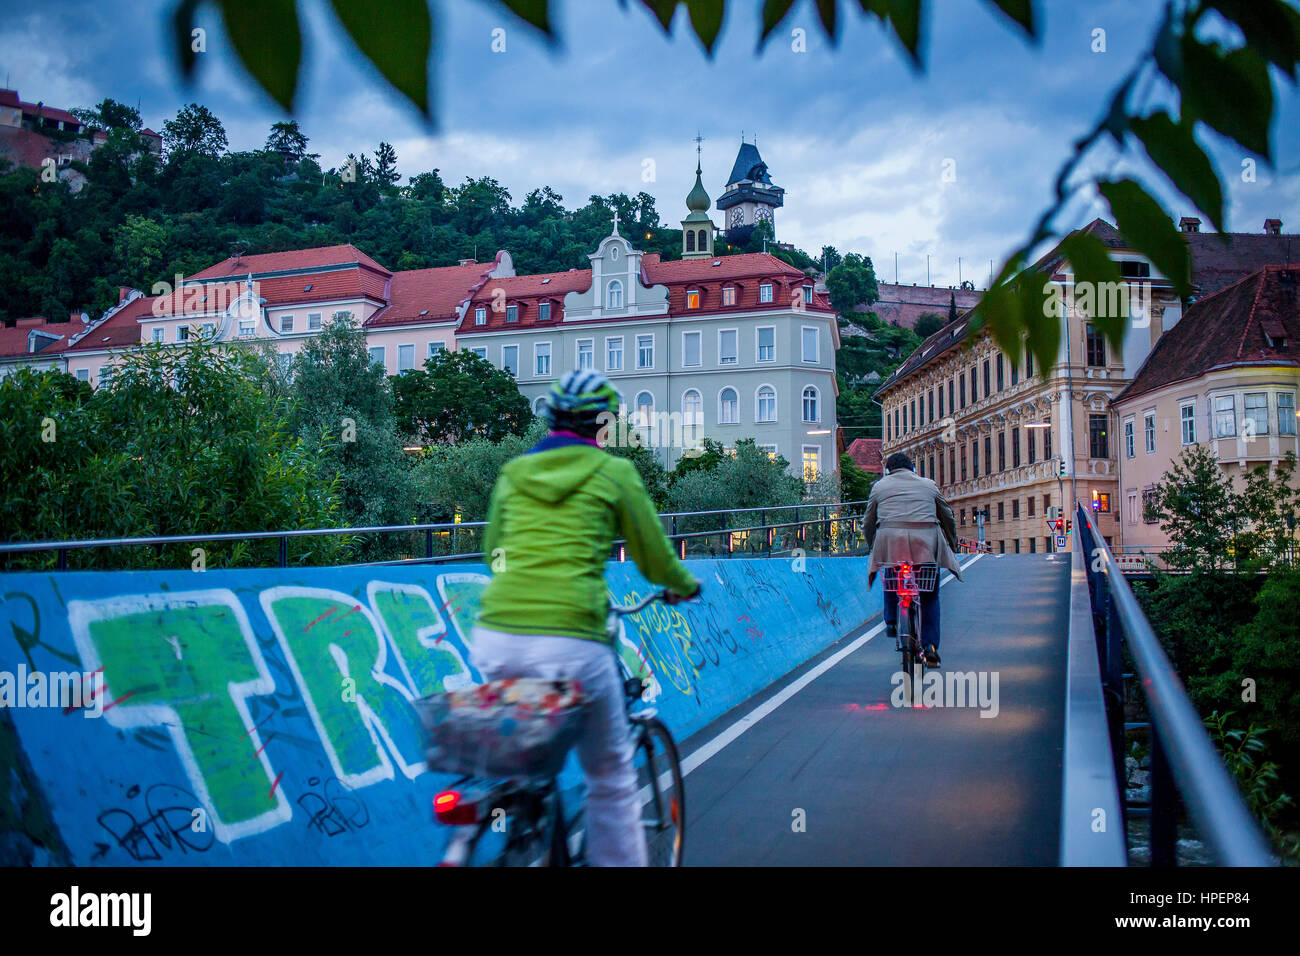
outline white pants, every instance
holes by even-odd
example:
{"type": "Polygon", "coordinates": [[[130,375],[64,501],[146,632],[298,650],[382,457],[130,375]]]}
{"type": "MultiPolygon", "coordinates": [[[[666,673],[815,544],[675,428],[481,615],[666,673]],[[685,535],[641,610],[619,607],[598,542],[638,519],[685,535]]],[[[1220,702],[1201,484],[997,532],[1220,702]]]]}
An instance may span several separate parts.
{"type": "Polygon", "coordinates": [[[593,641],[556,635],[521,635],[475,627],[472,634],[471,663],[488,680],[523,677],[577,680],[593,702],[576,749],[588,784],[586,811],[587,858],[593,866],[646,866],[647,859],[630,730],[625,711],[622,682],[610,646],[593,641]]]}

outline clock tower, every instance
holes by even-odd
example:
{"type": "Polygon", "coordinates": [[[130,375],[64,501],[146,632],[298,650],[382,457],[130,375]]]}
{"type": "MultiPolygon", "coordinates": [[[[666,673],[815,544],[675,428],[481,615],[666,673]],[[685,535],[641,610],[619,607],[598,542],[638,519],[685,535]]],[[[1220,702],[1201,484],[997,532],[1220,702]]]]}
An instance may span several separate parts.
{"type": "Polygon", "coordinates": [[[724,226],[727,231],[744,227],[750,227],[764,222],[774,237],[774,210],[783,205],[784,189],[772,183],[766,165],[762,159],[755,144],[745,142],[742,136],[742,144],[723,194],[716,200],[716,206],[724,215],[724,226]]]}

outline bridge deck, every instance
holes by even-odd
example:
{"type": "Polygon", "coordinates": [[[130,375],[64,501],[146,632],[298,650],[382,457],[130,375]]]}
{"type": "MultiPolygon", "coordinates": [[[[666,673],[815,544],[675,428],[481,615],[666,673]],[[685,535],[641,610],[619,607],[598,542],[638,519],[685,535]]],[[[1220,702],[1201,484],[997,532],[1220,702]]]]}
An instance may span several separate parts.
{"type": "MultiPolygon", "coordinates": [[[[1056,865],[1058,854],[1069,575],[1067,556],[981,556],[956,580],[942,586],[944,670],[996,672],[1000,712],[984,718],[976,707],[906,710],[890,707],[891,677],[900,659],[876,619],[866,630],[876,635],[825,671],[688,774],[688,863],[699,865],[1056,865]],[[805,832],[795,832],[796,810],[804,810],[805,832]]],[[[682,749],[687,757],[852,641],[848,639],[690,738],[682,749]]]]}

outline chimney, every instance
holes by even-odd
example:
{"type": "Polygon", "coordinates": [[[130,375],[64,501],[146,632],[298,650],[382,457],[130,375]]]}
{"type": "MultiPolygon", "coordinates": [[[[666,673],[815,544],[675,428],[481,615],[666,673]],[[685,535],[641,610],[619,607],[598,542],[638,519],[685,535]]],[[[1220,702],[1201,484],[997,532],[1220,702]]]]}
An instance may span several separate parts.
{"type": "Polygon", "coordinates": [[[16,327],[24,328],[31,327],[39,327],[47,324],[47,320],[42,316],[19,318],[16,323],[16,327]]]}
{"type": "Polygon", "coordinates": [[[127,286],[119,286],[119,293],[118,304],[120,305],[127,297],[131,293],[131,288],[127,286]]]}
{"type": "Polygon", "coordinates": [[[1281,235],[1282,220],[1274,218],[1265,219],[1264,228],[1265,233],[1271,235],[1281,235]]]}
{"type": "Polygon", "coordinates": [[[1199,233],[1201,221],[1199,218],[1185,216],[1180,219],[1179,224],[1180,231],[1187,233],[1199,233]]]}
{"type": "Polygon", "coordinates": [[[463,259],[460,259],[458,263],[460,266],[477,265],[476,259],[472,258],[467,258],[463,259]]]}

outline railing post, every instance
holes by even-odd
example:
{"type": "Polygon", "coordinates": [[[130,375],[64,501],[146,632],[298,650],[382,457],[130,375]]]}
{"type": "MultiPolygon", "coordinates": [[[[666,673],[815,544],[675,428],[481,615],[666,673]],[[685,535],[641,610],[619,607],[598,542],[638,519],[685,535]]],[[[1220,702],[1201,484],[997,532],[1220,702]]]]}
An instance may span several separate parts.
{"type": "Polygon", "coordinates": [[[822,509],[823,523],[823,548],[822,546],[823,555],[828,555],[830,550],[830,532],[829,509],[828,505],[823,505],[822,509]]]}
{"type": "Polygon", "coordinates": [[[1177,865],[1176,848],[1177,803],[1171,771],[1156,729],[1153,724],[1150,730],[1150,785],[1151,803],[1150,826],[1150,862],[1152,867],[1171,867],[1177,865]]]}
{"type": "Polygon", "coordinates": [[[60,571],[67,571],[67,548],[62,548],[58,550],[56,564],[56,569],[60,571]]]}
{"type": "Polygon", "coordinates": [[[425,536],[425,544],[426,558],[433,558],[433,533],[432,529],[426,529],[425,536]]]}
{"type": "Polygon", "coordinates": [[[279,567],[283,568],[287,567],[287,545],[288,539],[286,535],[281,535],[279,539],[279,567]]]}

